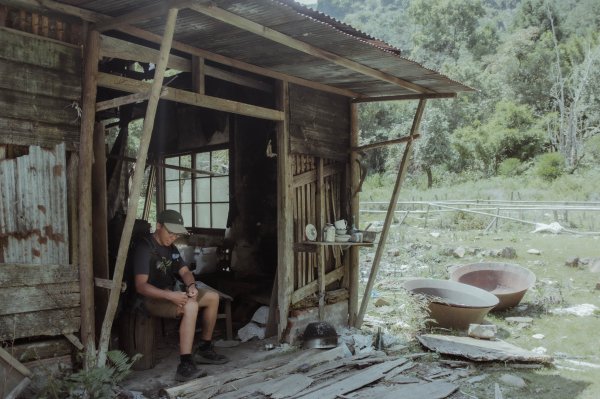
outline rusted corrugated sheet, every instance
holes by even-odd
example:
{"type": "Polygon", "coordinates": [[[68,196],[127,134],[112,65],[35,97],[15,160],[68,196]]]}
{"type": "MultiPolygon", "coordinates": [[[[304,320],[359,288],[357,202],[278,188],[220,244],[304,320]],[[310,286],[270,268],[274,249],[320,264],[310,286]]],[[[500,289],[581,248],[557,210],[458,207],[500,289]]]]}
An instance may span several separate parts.
{"type": "Polygon", "coordinates": [[[68,264],[68,231],[65,144],[59,144],[52,150],[46,150],[36,146],[30,146],[28,155],[0,161],[0,180],[2,189],[0,193],[0,263],[49,264],[68,264]]]}
{"type": "MultiPolygon", "coordinates": [[[[466,86],[400,55],[400,50],[380,40],[370,36],[328,16],[289,0],[217,0],[210,2],[217,7],[316,47],[423,87],[433,92],[450,93],[472,90],[466,86]]],[[[395,84],[375,79],[325,60],[312,56],[188,9],[183,9],[179,13],[175,35],[175,40],[218,54],[283,73],[349,90],[369,96],[415,94],[412,90],[405,89],[395,84]]],[[[110,16],[120,16],[143,7],[160,3],[155,0],[101,0],[85,1],[63,0],[63,2],[110,16]]],[[[134,25],[161,36],[164,26],[164,18],[154,18],[134,25]]]]}

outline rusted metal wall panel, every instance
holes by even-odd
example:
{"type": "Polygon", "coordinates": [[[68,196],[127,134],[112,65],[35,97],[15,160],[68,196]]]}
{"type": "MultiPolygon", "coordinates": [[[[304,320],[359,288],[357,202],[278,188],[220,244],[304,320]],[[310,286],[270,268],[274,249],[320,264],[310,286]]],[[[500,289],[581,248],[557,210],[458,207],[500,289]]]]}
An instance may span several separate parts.
{"type": "Polygon", "coordinates": [[[68,238],[66,161],[64,144],[59,144],[52,150],[47,150],[37,146],[30,147],[29,154],[15,159],[0,160],[0,180],[2,188],[0,195],[0,263],[56,264],[68,264],[69,259],[68,238]]]}

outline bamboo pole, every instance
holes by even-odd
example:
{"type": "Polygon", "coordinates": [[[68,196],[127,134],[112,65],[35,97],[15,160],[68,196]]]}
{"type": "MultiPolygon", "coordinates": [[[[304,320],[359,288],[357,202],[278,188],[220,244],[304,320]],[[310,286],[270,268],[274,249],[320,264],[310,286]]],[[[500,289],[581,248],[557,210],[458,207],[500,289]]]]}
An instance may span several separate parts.
{"type": "Polygon", "coordinates": [[[79,244],[78,252],[79,266],[81,309],[81,340],[85,348],[84,368],[88,369],[92,367],[95,359],[96,351],[95,340],[94,293],[93,245],[92,240],[92,180],[93,144],[97,87],[98,62],[100,41],[98,31],[90,30],[87,36],[85,49],[84,64],[81,132],[79,152],[78,199],[78,216],[79,222],[78,226],[79,244]]]}
{"type": "Polygon", "coordinates": [[[138,201],[141,191],[147,155],[155,119],[156,112],[171,46],[178,12],[177,8],[171,8],[168,12],[158,62],[157,62],[144,122],[135,169],[129,203],[120,243],[113,277],[114,285],[109,297],[109,301],[100,336],[98,359],[97,364],[101,367],[105,365],[111,330],[120,294],[120,290],[128,248],[136,216],[138,201]]]}
{"type": "MultiPolygon", "coordinates": [[[[382,256],[390,226],[393,219],[395,209],[398,198],[401,185],[405,177],[412,152],[413,146],[413,140],[407,142],[398,173],[392,196],[388,209],[380,239],[377,248],[370,274],[355,325],[358,329],[362,324],[373,286],[378,272],[380,261],[382,256]]],[[[427,101],[423,99],[419,101],[411,129],[411,136],[417,134],[421,120],[426,102],[427,101]]]]}

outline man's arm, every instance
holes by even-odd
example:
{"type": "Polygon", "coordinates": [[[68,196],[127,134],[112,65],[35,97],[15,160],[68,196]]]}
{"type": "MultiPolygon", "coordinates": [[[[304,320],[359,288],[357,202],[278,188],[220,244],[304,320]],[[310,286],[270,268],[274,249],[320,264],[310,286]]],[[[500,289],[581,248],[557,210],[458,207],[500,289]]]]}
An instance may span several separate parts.
{"type": "Polygon", "coordinates": [[[163,299],[168,300],[174,303],[179,306],[183,306],[187,301],[188,297],[187,297],[186,293],[180,292],[176,292],[168,290],[160,289],[149,283],[147,274],[135,274],[135,284],[136,290],[139,294],[150,298],[163,299]]]}
{"type": "Polygon", "coordinates": [[[186,288],[186,292],[188,297],[195,297],[197,294],[197,290],[195,284],[196,280],[193,274],[189,269],[187,265],[183,265],[178,271],[178,273],[182,280],[186,288]]]}

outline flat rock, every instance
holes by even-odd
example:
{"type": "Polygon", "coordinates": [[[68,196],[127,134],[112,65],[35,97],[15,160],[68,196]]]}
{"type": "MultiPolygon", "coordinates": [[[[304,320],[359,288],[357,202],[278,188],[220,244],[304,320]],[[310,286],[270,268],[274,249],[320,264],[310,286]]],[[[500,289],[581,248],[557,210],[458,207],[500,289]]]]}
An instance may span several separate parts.
{"type": "Polygon", "coordinates": [[[527,250],[527,253],[530,254],[537,255],[541,255],[541,251],[536,249],[531,249],[527,250]]]}
{"type": "Polygon", "coordinates": [[[501,340],[482,340],[469,337],[447,336],[436,334],[424,334],[416,337],[421,344],[431,350],[439,353],[464,357],[476,361],[504,361],[547,363],[551,363],[553,360],[551,356],[537,354],[501,340]]]}
{"type": "Polygon", "coordinates": [[[525,380],[520,377],[513,375],[509,374],[505,374],[500,377],[500,381],[506,385],[507,385],[519,388],[523,388],[527,385],[526,384],[525,380]]]}

